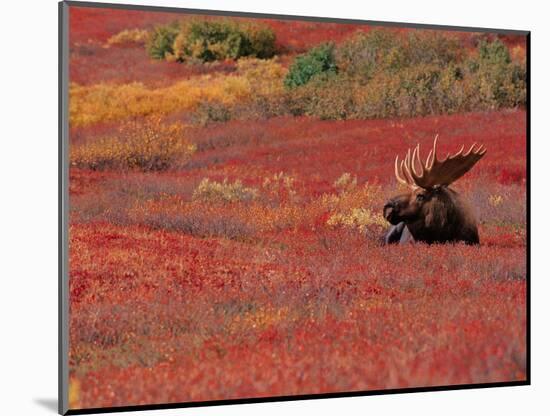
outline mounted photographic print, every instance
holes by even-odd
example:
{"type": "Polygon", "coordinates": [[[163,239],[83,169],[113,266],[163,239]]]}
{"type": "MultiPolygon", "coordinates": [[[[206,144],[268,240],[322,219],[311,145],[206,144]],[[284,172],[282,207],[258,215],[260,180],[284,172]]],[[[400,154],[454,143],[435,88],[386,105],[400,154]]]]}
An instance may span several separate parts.
{"type": "Polygon", "coordinates": [[[529,32],[139,6],[70,2],[60,2],[60,413],[68,414],[517,385],[530,384],[529,325],[529,32]]]}

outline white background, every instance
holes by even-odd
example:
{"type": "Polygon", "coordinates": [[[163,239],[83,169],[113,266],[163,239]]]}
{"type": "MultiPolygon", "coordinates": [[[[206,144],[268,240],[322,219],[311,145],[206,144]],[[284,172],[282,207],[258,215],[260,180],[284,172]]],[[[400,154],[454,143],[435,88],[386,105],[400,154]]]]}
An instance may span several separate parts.
{"type": "MultiPolygon", "coordinates": [[[[0,345],[0,413],[8,415],[51,415],[55,413],[57,389],[57,34],[57,5],[55,0],[3,1],[0,17],[0,118],[0,168],[1,172],[0,221],[0,283],[1,332],[0,345]]],[[[267,415],[315,413],[334,414],[413,414],[430,415],[497,414],[501,415],[548,414],[550,389],[549,297],[550,291],[546,244],[548,232],[548,160],[550,138],[548,134],[549,26],[544,2],[511,1],[421,1],[417,0],[365,1],[340,0],[334,1],[279,0],[266,3],[249,0],[146,1],[128,0],[136,3],[198,8],[421,23],[531,30],[532,34],[532,312],[532,386],[522,387],[365,397],[173,410],[130,414],[167,415],[254,415],[260,412],[267,415]]]]}

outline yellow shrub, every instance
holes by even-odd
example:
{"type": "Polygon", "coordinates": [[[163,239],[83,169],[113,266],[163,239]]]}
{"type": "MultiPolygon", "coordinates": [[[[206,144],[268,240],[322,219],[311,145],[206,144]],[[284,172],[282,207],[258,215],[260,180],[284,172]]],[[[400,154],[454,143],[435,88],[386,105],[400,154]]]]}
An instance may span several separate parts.
{"type": "Polygon", "coordinates": [[[271,197],[279,199],[285,198],[292,201],[296,196],[296,191],[294,188],[295,180],[292,176],[284,173],[285,172],[280,172],[268,177],[265,177],[262,183],[262,187],[264,191],[271,197]]]}
{"type": "Polygon", "coordinates": [[[364,231],[369,226],[375,225],[383,227],[387,224],[382,215],[374,213],[369,209],[361,208],[353,208],[351,211],[344,214],[338,213],[331,215],[327,221],[327,225],[334,226],[342,226],[359,229],[360,231],[364,231]]]}
{"type": "Polygon", "coordinates": [[[333,186],[339,190],[340,192],[344,192],[352,190],[356,188],[357,184],[357,178],[356,176],[352,177],[351,174],[347,173],[342,174],[333,184],[333,186]]]}
{"type": "Polygon", "coordinates": [[[348,173],[344,173],[334,182],[334,186],[339,190],[339,194],[323,195],[321,199],[322,205],[332,213],[327,221],[327,225],[332,226],[343,226],[351,228],[357,228],[362,232],[371,226],[384,226],[387,224],[381,214],[376,213],[383,200],[383,194],[380,186],[367,183],[360,187],[357,186],[357,180],[348,173]]]}
{"type": "Polygon", "coordinates": [[[243,186],[242,182],[238,180],[230,184],[225,178],[223,182],[212,181],[205,177],[201,182],[193,194],[193,200],[200,200],[206,202],[226,202],[249,201],[257,198],[259,192],[254,188],[248,188],[243,186]]]}
{"type": "Polygon", "coordinates": [[[148,31],[141,29],[126,29],[110,37],[107,41],[107,46],[121,45],[134,44],[140,44],[144,45],[148,38],[148,31]]]}
{"type": "Polygon", "coordinates": [[[504,200],[502,196],[498,195],[490,195],[489,198],[489,202],[493,207],[497,207],[502,204],[504,200]]]}
{"type": "Polygon", "coordinates": [[[68,407],[71,409],[75,409],[80,408],[80,383],[78,379],[71,377],[69,381],[69,394],[68,402],[69,400],[68,407]]]}
{"type": "Polygon", "coordinates": [[[70,153],[70,161],[74,166],[93,169],[124,169],[157,170],[167,169],[177,163],[186,162],[196,148],[183,136],[183,126],[180,122],[167,125],[163,124],[160,117],[156,116],[147,119],[141,123],[136,121],[122,123],[117,135],[104,137],[92,142],[72,147],[70,153]]]}
{"type": "Polygon", "coordinates": [[[384,197],[381,187],[377,185],[366,183],[362,186],[356,186],[355,178],[347,177],[345,173],[335,182],[335,186],[340,190],[339,194],[324,194],[321,198],[322,205],[327,209],[334,212],[347,212],[354,208],[363,207],[375,208],[379,206],[383,203],[384,197]]]}
{"type": "Polygon", "coordinates": [[[286,75],[287,71],[279,62],[277,58],[267,60],[252,58],[242,58],[237,63],[237,73],[246,79],[248,83],[254,87],[254,93],[264,95],[278,94],[284,92],[284,87],[282,81],[286,75]]]}
{"type": "Polygon", "coordinates": [[[205,102],[219,103],[229,106],[239,103],[245,103],[251,100],[259,94],[272,94],[278,89],[277,84],[281,83],[283,71],[278,63],[270,61],[260,64],[254,64],[250,61],[242,64],[236,75],[205,75],[178,82],[168,87],[156,88],[150,88],[140,83],[133,83],[120,85],[106,84],[99,84],[88,86],[71,84],[69,106],[71,127],[82,126],[107,121],[118,120],[135,116],[158,115],[164,115],[178,111],[193,111],[205,102]],[[253,71],[260,71],[256,76],[253,71]]]}

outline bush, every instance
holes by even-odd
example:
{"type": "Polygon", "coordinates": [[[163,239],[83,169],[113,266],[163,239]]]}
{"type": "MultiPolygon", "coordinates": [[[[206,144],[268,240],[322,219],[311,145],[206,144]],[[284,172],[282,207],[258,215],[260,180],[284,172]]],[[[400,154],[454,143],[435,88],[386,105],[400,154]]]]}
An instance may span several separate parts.
{"type": "Polygon", "coordinates": [[[120,45],[124,46],[128,45],[141,44],[146,44],[149,37],[149,33],[145,30],[139,29],[126,29],[110,37],[107,41],[108,46],[120,45]]]}
{"type": "MultiPolygon", "coordinates": [[[[90,125],[99,122],[112,121],[136,117],[155,115],[165,116],[175,112],[187,112],[208,110],[208,106],[216,106],[215,116],[231,117],[235,112],[235,107],[240,107],[239,111],[245,115],[251,112],[252,107],[259,109],[265,109],[271,114],[280,114],[284,109],[280,108],[281,92],[285,90],[283,83],[285,69],[275,60],[260,60],[252,58],[240,60],[237,64],[237,72],[231,75],[219,74],[199,76],[177,82],[166,87],[152,88],[140,83],[120,84],[108,84],[104,83],[84,86],[71,83],[70,90],[69,110],[71,127],[90,125]],[[228,114],[223,114],[225,107],[228,114]],[[205,109],[204,103],[208,103],[205,109]]],[[[199,121],[204,116],[198,116],[199,121]]]]}
{"type": "Polygon", "coordinates": [[[231,110],[229,106],[219,102],[214,102],[206,100],[199,103],[193,113],[192,118],[193,122],[201,126],[205,126],[213,122],[224,122],[229,121],[232,117],[231,110]]]}
{"type": "Polygon", "coordinates": [[[441,77],[441,70],[437,66],[431,65],[420,65],[417,67],[411,67],[404,70],[399,73],[399,79],[400,83],[396,98],[400,108],[399,115],[413,117],[441,112],[437,105],[437,103],[434,99],[433,93],[441,77]]]}
{"type": "Polygon", "coordinates": [[[483,63],[495,65],[505,65],[510,63],[511,61],[510,55],[508,49],[505,44],[498,39],[490,43],[483,39],[478,46],[478,53],[479,61],[483,63]]]}
{"type": "Polygon", "coordinates": [[[328,43],[313,48],[305,54],[298,56],[293,62],[285,79],[285,85],[290,88],[294,88],[308,83],[313,78],[322,74],[327,75],[337,74],[337,68],[334,53],[334,44],[328,43]]]}
{"type": "Polygon", "coordinates": [[[354,114],[357,110],[356,95],[358,85],[344,75],[339,74],[326,79],[324,77],[318,76],[307,84],[296,88],[292,92],[290,111],[295,115],[306,115],[319,117],[324,120],[329,119],[343,119],[354,118],[354,114]]]}
{"type": "MultiPolygon", "coordinates": [[[[433,65],[440,68],[444,68],[453,63],[462,61],[464,57],[464,49],[456,38],[448,35],[444,35],[437,31],[431,31],[421,30],[412,32],[403,43],[401,48],[403,56],[401,65],[407,67],[422,65],[433,65]]],[[[400,67],[396,68],[393,69],[400,69],[400,67]]]]}
{"type": "Polygon", "coordinates": [[[333,185],[337,190],[339,194],[325,194],[322,198],[322,206],[331,213],[326,221],[327,225],[333,227],[343,227],[358,230],[369,235],[381,235],[381,230],[387,227],[387,222],[379,212],[379,207],[383,200],[383,194],[380,185],[366,183],[362,186],[358,186],[357,182],[357,178],[348,173],[344,173],[335,181],[333,185]]]}
{"type": "Polygon", "coordinates": [[[337,189],[339,193],[342,193],[353,190],[357,187],[357,176],[352,176],[349,172],[345,172],[333,183],[333,187],[337,189]]]}
{"type": "Polygon", "coordinates": [[[236,59],[247,56],[265,59],[273,56],[275,52],[275,33],[269,28],[249,24],[245,25],[227,21],[193,21],[185,25],[174,40],[174,52],[176,59],[183,62],[189,59],[194,59],[204,62],[229,59],[236,59]]]}
{"type": "Polygon", "coordinates": [[[222,183],[205,178],[201,182],[193,194],[193,200],[199,200],[205,202],[226,202],[249,201],[256,199],[258,195],[258,191],[253,188],[246,188],[239,179],[233,183],[229,183],[226,178],[222,183]]]}
{"type": "Polygon", "coordinates": [[[115,169],[137,169],[145,171],[157,171],[173,167],[178,163],[185,163],[195,150],[195,146],[185,139],[183,132],[183,126],[180,122],[167,125],[163,124],[160,117],[151,117],[140,123],[136,121],[122,123],[116,136],[109,136],[98,139],[90,143],[75,146],[71,148],[70,157],[71,164],[77,167],[96,170],[115,169]]]}
{"type": "Polygon", "coordinates": [[[251,58],[244,58],[239,60],[237,64],[237,74],[245,79],[250,86],[251,92],[249,99],[236,102],[232,107],[231,118],[251,119],[268,118],[288,114],[287,92],[283,85],[283,81],[287,71],[278,61],[277,56],[272,59],[266,60],[251,58]]]}
{"type": "Polygon", "coordinates": [[[467,63],[470,78],[479,92],[479,100],[482,105],[488,109],[517,106],[525,103],[526,99],[526,70],[524,65],[512,61],[507,47],[498,39],[490,43],[485,40],[481,41],[478,47],[478,55],[467,63]]]}
{"type": "Polygon", "coordinates": [[[384,58],[396,53],[398,42],[397,37],[387,30],[375,29],[366,34],[361,31],[341,44],[337,49],[335,53],[336,63],[340,71],[345,73],[352,77],[362,78],[365,80],[371,79],[376,71],[381,69],[384,58]]]}
{"type": "Polygon", "coordinates": [[[170,24],[155,27],[148,39],[146,44],[146,48],[151,58],[159,60],[165,59],[174,53],[173,44],[179,32],[179,24],[175,22],[170,24]]]}
{"type": "Polygon", "coordinates": [[[415,31],[406,37],[387,30],[377,29],[366,34],[360,32],[340,45],[336,51],[336,59],[339,70],[350,76],[367,81],[372,78],[375,74],[383,71],[395,73],[410,67],[421,65],[433,65],[443,68],[453,62],[457,62],[462,59],[463,51],[460,44],[457,40],[433,31],[415,31]]]}
{"type": "Polygon", "coordinates": [[[328,76],[319,69],[323,66],[312,58],[321,54],[314,48],[307,54],[296,59],[284,81],[287,86],[291,85],[288,111],[295,115],[308,115],[326,119],[405,117],[414,117],[432,114],[447,114],[462,111],[475,111],[514,107],[525,104],[526,98],[526,75],[524,62],[511,60],[507,47],[499,40],[489,43],[482,41],[475,56],[466,60],[457,40],[432,32],[415,32],[407,37],[385,30],[378,30],[365,34],[359,33],[335,49],[337,73],[328,76]],[[308,62],[313,60],[317,65],[308,62]]]}
{"type": "Polygon", "coordinates": [[[296,202],[297,192],[295,188],[295,178],[281,171],[280,172],[264,178],[262,185],[262,189],[268,198],[268,199],[272,204],[274,202],[279,205],[289,201],[296,202]]]}
{"type": "Polygon", "coordinates": [[[365,231],[367,227],[374,225],[384,229],[387,225],[386,220],[379,214],[374,212],[369,209],[361,208],[353,208],[350,212],[344,213],[335,213],[330,216],[327,221],[327,225],[332,226],[342,226],[359,229],[361,232],[365,231]]]}
{"type": "Polygon", "coordinates": [[[268,59],[273,57],[276,52],[275,42],[276,38],[275,34],[272,29],[254,25],[249,25],[245,32],[248,36],[250,44],[250,56],[262,59],[268,59]]]}

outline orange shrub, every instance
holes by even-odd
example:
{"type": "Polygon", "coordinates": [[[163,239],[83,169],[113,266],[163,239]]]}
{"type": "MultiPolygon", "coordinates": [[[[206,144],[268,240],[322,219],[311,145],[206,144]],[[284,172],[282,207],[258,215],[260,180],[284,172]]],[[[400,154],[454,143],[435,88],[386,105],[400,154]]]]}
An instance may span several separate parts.
{"type": "Polygon", "coordinates": [[[73,146],[70,152],[70,161],[73,166],[94,169],[137,169],[147,171],[166,169],[176,164],[186,162],[195,150],[195,146],[184,137],[184,128],[181,123],[163,124],[161,117],[156,116],[147,119],[141,123],[134,121],[126,122],[121,125],[116,135],[106,136],[89,143],[73,146]]]}
{"type": "Polygon", "coordinates": [[[100,84],[85,86],[71,84],[69,106],[71,126],[83,126],[101,122],[124,119],[132,116],[165,115],[178,111],[194,111],[204,102],[218,103],[227,106],[249,102],[257,96],[267,96],[275,93],[282,88],[283,68],[276,60],[257,62],[253,60],[247,60],[240,65],[236,75],[205,75],[191,78],[166,87],[154,89],[139,83],[133,83],[120,85],[100,84]]]}

